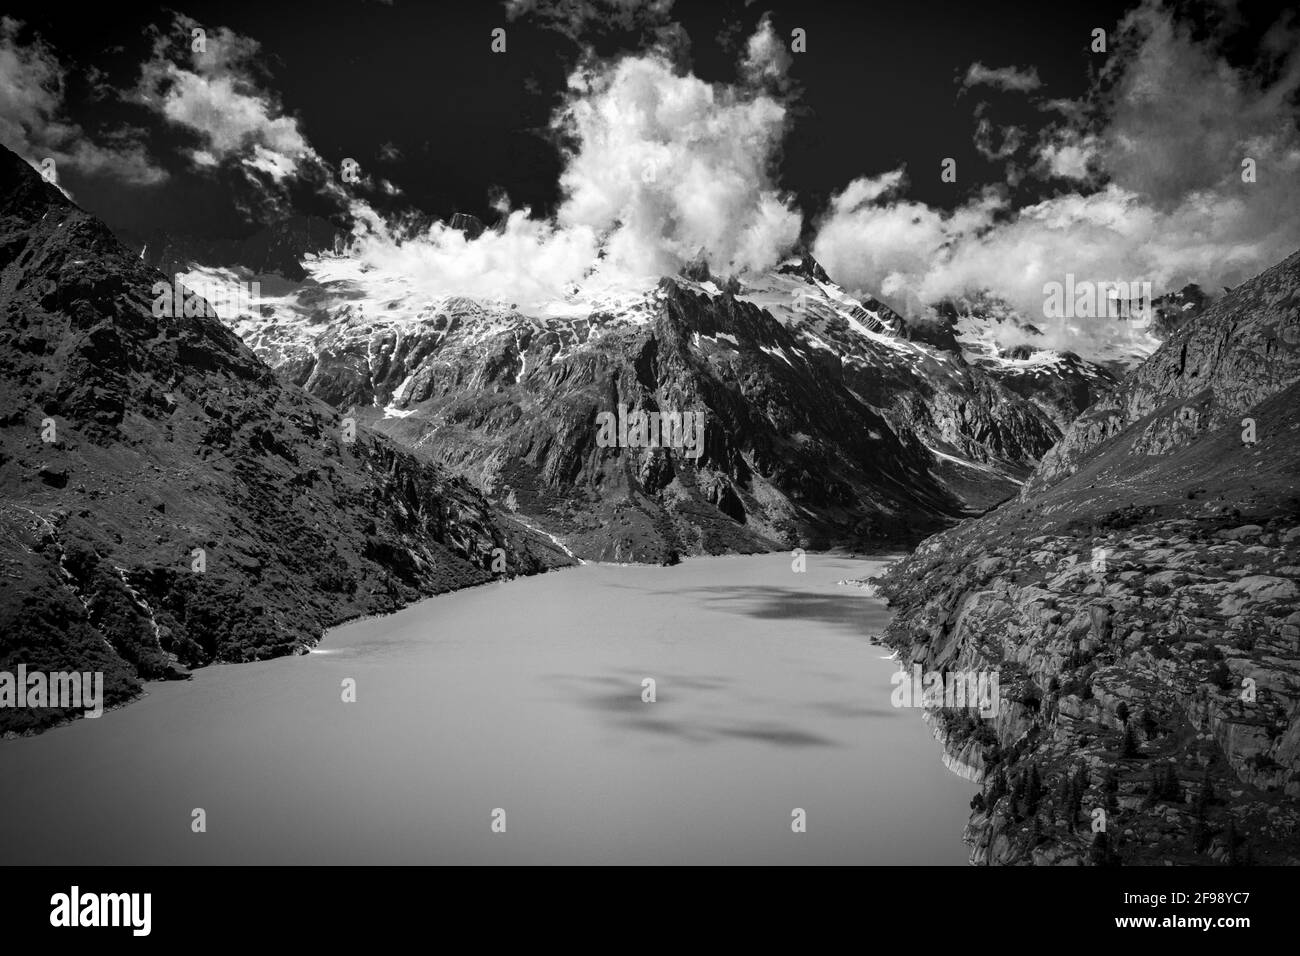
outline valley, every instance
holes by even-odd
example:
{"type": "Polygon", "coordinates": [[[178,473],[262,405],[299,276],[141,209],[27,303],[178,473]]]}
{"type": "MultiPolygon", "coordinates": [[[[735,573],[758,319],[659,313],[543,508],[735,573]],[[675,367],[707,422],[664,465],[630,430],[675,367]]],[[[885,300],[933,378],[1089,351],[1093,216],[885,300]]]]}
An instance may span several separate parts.
{"type": "MultiPolygon", "coordinates": [[[[167,244],[186,288],[235,288],[212,303],[174,287],[102,225],[8,153],[0,155],[0,301],[5,303],[0,548],[8,588],[0,612],[0,666],[103,675],[104,716],[88,723],[55,708],[0,709],[0,765],[67,747],[72,762],[103,746],[98,766],[119,812],[141,799],[135,784],[211,734],[229,748],[254,716],[279,729],[249,758],[266,773],[301,756],[300,782],[319,788],[324,740],[346,739],[368,775],[424,751],[471,770],[470,737],[493,758],[470,805],[445,789],[451,830],[403,849],[388,830],[366,836],[391,858],[473,860],[494,852],[467,837],[538,733],[610,734],[595,781],[561,748],[527,780],[562,771],[567,789],[542,801],[554,819],[576,806],[599,818],[586,785],[617,790],[631,818],[609,810],[591,844],[575,836],[577,822],[499,859],[612,859],[613,833],[637,826],[636,859],[656,862],[698,859],[662,825],[641,825],[668,805],[627,756],[645,739],[657,773],[676,779],[704,772],[711,744],[789,799],[790,807],[737,807],[729,830],[689,829],[704,854],[747,840],[754,862],[784,858],[772,820],[809,810],[809,862],[955,862],[953,845],[927,835],[953,814],[950,785],[981,790],[956,802],[973,864],[1295,863],[1299,859],[1300,431],[1297,408],[1300,253],[1213,299],[1193,287],[1155,301],[1153,321],[1106,362],[1032,344],[1038,331],[994,302],[941,307],[936,322],[909,320],[872,296],[854,297],[802,252],[761,274],[715,276],[703,260],[638,288],[575,289],[566,301],[526,305],[434,293],[330,247],[327,230],[307,229],[203,251],[204,263],[167,244]],[[901,845],[881,843],[882,816],[840,847],[822,838],[811,803],[777,784],[797,766],[845,835],[865,799],[896,813],[924,787],[944,796],[905,824],[919,829],[901,845]],[[890,669],[951,680],[980,674],[975,708],[910,700],[885,709],[890,669]],[[655,708],[684,690],[693,707],[680,723],[634,720],[642,680],[657,667],[655,708]],[[851,703],[836,684],[858,685],[876,638],[897,657],[866,702],[851,703]],[[372,680],[384,705],[359,728],[333,707],[339,680],[351,680],[361,712],[372,680]],[[531,729],[499,715],[548,682],[557,686],[531,729]],[[887,798],[870,791],[865,767],[898,760],[887,798]],[[809,760],[841,747],[851,756],[845,768],[809,760]]],[[[266,862],[366,859],[366,846],[314,847],[314,823],[290,824],[289,789],[257,795],[285,837],[264,847],[256,812],[215,779],[204,780],[240,827],[229,853],[266,862]]],[[[220,862],[220,855],[152,827],[195,800],[173,789],[101,859],[220,862]]],[[[426,767],[385,798],[393,818],[417,828],[426,767]]],[[[332,813],[381,799],[361,782],[340,789],[332,813]]],[[[693,820],[718,820],[701,790],[674,805],[693,820]]],[[[33,783],[21,796],[32,820],[53,796],[33,783]]]]}

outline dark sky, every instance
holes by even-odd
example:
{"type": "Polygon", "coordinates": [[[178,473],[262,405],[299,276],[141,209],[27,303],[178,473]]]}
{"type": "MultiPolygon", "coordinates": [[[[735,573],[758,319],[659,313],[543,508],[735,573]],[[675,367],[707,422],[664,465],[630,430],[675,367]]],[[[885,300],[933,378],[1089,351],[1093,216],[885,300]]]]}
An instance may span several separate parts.
{"type": "MultiPolygon", "coordinates": [[[[262,43],[265,84],[300,122],[312,146],[332,164],[350,155],[404,189],[403,202],[440,217],[457,210],[485,213],[490,189],[503,186],[513,202],[547,213],[555,207],[560,159],[546,128],[581,49],[571,38],[523,19],[510,22],[497,2],[271,4],[193,2],[174,8],[206,25],[227,27],[262,43]],[[507,27],[508,53],[489,51],[491,29],[507,27]],[[388,163],[378,158],[381,144],[395,143],[403,157],[388,163]]],[[[672,13],[690,38],[689,64],[703,79],[734,82],[740,46],[769,9],[778,35],[788,39],[793,26],[807,30],[809,52],[795,57],[791,74],[799,89],[777,179],[810,218],[851,179],[907,165],[914,199],[949,209],[988,183],[1003,182],[1002,168],[984,160],[973,147],[976,101],[988,100],[996,123],[1041,123],[1022,98],[987,89],[962,93],[957,81],[971,65],[1036,67],[1046,96],[1072,98],[1083,94],[1098,63],[1087,47],[1093,26],[1111,29],[1130,4],[1119,2],[1031,4],[921,0],[803,0],[753,3],[679,0],[672,13]],[[959,185],[940,182],[939,162],[951,155],[963,170],[959,185]]],[[[221,175],[194,173],[176,147],[185,137],[135,105],[87,98],[86,66],[98,67],[119,88],[131,86],[150,50],[149,26],[170,22],[170,8],[112,4],[80,5],[73,16],[48,3],[9,12],[38,31],[71,70],[67,110],[89,130],[124,122],[148,127],[150,153],[174,175],[156,188],[127,187],[105,179],[69,178],[76,199],[118,228],[138,232],[160,227],[214,236],[252,231],[231,203],[221,175]]],[[[583,38],[605,55],[637,47],[632,35],[593,32],[583,38]]],[[[1278,6],[1244,4],[1262,24],[1272,23],[1278,6]]]]}

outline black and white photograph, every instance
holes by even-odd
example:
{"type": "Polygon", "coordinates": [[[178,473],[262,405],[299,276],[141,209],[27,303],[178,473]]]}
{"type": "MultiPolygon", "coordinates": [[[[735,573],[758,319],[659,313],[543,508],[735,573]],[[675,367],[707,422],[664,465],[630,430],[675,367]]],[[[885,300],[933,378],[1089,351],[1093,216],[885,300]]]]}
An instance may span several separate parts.
{"type": "Polygon", "coordinates": [[[410,884],[409,867],[873,867],[900,897],[935,892],[977,905],[1018,888],[1026,912],[1081,891],[1090,933],[1150,939],[1162,927],[1236,940],[1267,923],[1259,880],[1300,860],[1300,9],[1252,0],[1114,0],[1040,5],[946,0],[345,0],[76,5],[9,3],[0,22],[0,874],[4,924],[87,942],[166,935],[210,883],[242,884],[269,909],[327,906],[314,888],[410,884]]]}

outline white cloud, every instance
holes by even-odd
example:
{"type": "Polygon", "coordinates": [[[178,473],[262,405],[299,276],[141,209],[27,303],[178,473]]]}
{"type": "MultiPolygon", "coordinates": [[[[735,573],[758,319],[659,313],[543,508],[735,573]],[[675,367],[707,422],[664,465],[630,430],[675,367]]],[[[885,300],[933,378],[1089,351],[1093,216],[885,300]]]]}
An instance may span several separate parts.
{"type": "Polygon", "coordinates": [[[975,137],[976,149],[988,160],[1000,160],[1010,158],[1019,150],[1024,141],[1024,131],[1016,126],[1000,126],[1001,144],[994,146],[995,130],[994,124],[986,117],[981,117],[978,122],[975,137]]]}
{"type": "Polygon", "coordinates": [[[1077,180],[1087,180],[1095,175],[1095,169],[1100,161],[1100,144],[1095,137],[1068,130],[1046,136],[1039,148],[1039,159],[1047,175],[1057,178],[1077,180]]]}
{"type": "Polygon", "coordinates": [[[152,57],[144,63],[133,97],[174,125],[190,130],[200,143],[188,153],[198,167],[210,167],[230,161],[267,175],[277,183],[297,173],[303,163],[320,163],[301,130],[297,119],[284,114],[275,96],[261,86],[255,73],[260,49],[258,42],[223,27],[207,29],[188,17],[176,15],[170,33],[157,35],[152,57]],[[195,50],[191,30],[204,29],[202,49],[195,50]]]}
{"type": "Polygon", "coordinates": [[[786,107],[766,95],[744,96],[732,88],[707,83],[691,75],[676,75],[664,59],[649,56],[623,59],[612,67],[578,73],[570,80],[574,95],[559,117],[559,125],[575,142],[560,180],[565,199],[558,213],[562,227],[586,227],[606,237],[606,250],[616,267],[641,272],[671,272],[703,249],[714,269],[736,271],[769,267],[798,237],[802,217],[777,194],[769,172],[786,125],[786,107]]]}
{"type": "Polygon", "coordinates": [[[220,161],[232,158],[265,171],[273,169],[277,180],[295,172],[301,161],[314,155],[293,118],[272,115],[273,106],[259,93],[242,91],[248,85],[237,76],[196,74],[167,63],[158,65],[150,77],[152,92],[145,98],[168,121],[196,132],[204,145],[199,151],[220,161]]]}
{"type": "Polygon", "coordinates": [[[1034,67],[1023,70],[1013,66],[990,68],[977,61],[968,68],[962,82],[962,87],[967,88],[978,85],[985,85],[1004,90],[1022,92],[1027,92],[1040,88],[1041,82],[1034,67]]]}
{"type": "Polygon", "coordinates": [[[585,229],[558,229],[551,223],[530,217],[528,209],[513,211],[500,229],[486,231],[473,241],[460,232],[437,222],[426,234],[406,242],[395,241],[384,224],[372,219],[368,226],[374,230],[360,240],[357,254],[364,264],[385,273],[404,277],[411,286],[431,296],[454,294],[533,306],[562,296],[574,283],[582,279],[594,265],[598,250],[595,234],[585,229]]]}
{"type": "Polygon", "coordinates": [[[97,138],[67,117],[64,102],[67,71],[53,50],[38,37],[25,44],[20,39],[24,24],[5,16],[0,19],[0,142],[36,166],[46,158],[54,159],[56,168],[67,167],[86,174],[110,176],[134,185],[151,185],[167,179],[167,173],[150,159],[136,130],[124,127],[97,138]]]}
{"type": "MultiPolygon", "coordinates": [[[[440,225],[416,239],[398,243],[381,224],[363,244],[367,263],[377,270],[403,271],[432,292],[481,296],[532,306],[563,297],[575,286],[614,288],[650,287],[661,275],[674,273],[702,251],[715,272],[734,272],[771,267],[797,241],[803,219],[774,188],[769,172],[786,123],[785,107],[772,98],[678,74],[660,54],[649,54],[580,69],[570,77],[570,96],[552,122],[568,143],[560,182],[563,198],[554,221],[533,219],[525,209],[509,213],[505,223],[473,240],[440,225]]],[[[500,213],[509,209],[506,197],[498,193],[492,203],[500,213]]]]}
{"type": "Polygon", "coordinates": [[[921,203],[897,198],[907,181],[901,168],[876,177],[860,177],[832,198],[829,214],[821,225],[813,247],[813,254],[835,280],[853,288],[888,296],[913,313],[923,310],[931,297],[920,288],[934,263],[944,260],[953,245],[990,227],[1000,202],[991,195],[948,215],[921,203]]]}
{"type": "Polygon", "coordinates": [[[1277,24],[1272,35],[1281,31],[1290,37],[1290,48],[1275,59],[1276,75],[1269,83],[1254,71],[1231,67],[1209,44],[1196,41],[1189,26],[1176,23],[1163,9],[1148,1],[1121,23],[1120,43],[1128,42],[1128,55],[1113,57],[1104,78],[1115,83],[1109,98],[1109,121],[1102,133],[1103,164],[1114,182],[1165,206],[1180,204],[1193,190],[1222,190],[1240,181],[1240,158],[1250,154],[1264,167],[1273,165],[1275,180],[1300,146],[1296,125],[1295,97],[1300,90],[1300,32],[1277,24]]]}
{"type": "Polygon", "coordinates": [[[308,141],[298,118],[286,113],[277,96],[262,79],[260,43],[224,27],[207,27],[184,15],[176,14],[168,30],[155,32],[152,56],[142,64],[139,79],[127,96],[177,128],[191,132],[195,143],[183,150],[195,169],[208,171],[231,170],[238,172],[248,189],[235,189],[231,201],[250,219],[265,221],[292,214],[289,186],[302,182],[343,207],[365,207],[358,195],[368,190],[389,191],[362,168],[359,180],[348,189],[340,185],[337,170],[325,162],[308,141]],[[202,29],[201,44],[192,34],[202,29]]]}
{"type": "Polygon", "coordinates": [[[881,291],[915,314],[940,298],[987,290],[1013,304],[1030,320],[1084,353],[1103,350],[1113,336],[1127,334],[1114,323],[1052,328],[1042,317],[1044,282],[1061,281],[1068,272],[1088,281],[1151,281],[1156,295],[1195,280],[1210,290],[1235,285],[1300,248],[1300,141],[1292,99],[1300,87],[1300,45],[1293,36],[1269,81],[1226,63],[1151,2],[1127,16],[1119,32],[1131,42],[1118,48],[1095,94],[1101,118],[1085,124],[1086,109],[1052,106],[1066,117],[1065,124],[1047,129],[1039,142],[1037,172],[1074,181],[1077,189],[1016,210],[990,192],[949,214],[899,196],[900,171],[851,183],[832,203],[819,228],[813,252],[834,278],[865,291],[881,291]],[[1248,156],[1258,161],[1257,183],[1241,181],[1241,160],[1248,156]]]}
{"type": "Polygon", "coordinates": [[[864,205],[875,201],[894,192],[904,185],[906,178],[903,170],[899,169],[876,177],[862,177],[851,182],[843,191],[832,198],[831,209],[837,213],[851,213],[864,205]]]}
{"type": "Polygon", "coordinates": [[[771,84],[779,89],[785,85],[793,57],[785,43],[776,33],[772,25],[770,14],[764,13],[756,29],[748,40],[741,63],[741,75],[753,85],[771,84]]]}

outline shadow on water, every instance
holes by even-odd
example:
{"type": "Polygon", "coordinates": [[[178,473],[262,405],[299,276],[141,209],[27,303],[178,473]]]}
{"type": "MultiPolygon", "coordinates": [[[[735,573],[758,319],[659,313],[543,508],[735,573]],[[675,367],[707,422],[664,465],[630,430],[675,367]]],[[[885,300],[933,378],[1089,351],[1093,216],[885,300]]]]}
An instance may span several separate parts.
{"type": "Polygon", "coordinates": [[[810,703],[811,709],[835,718],[854,720],[861,720],[881,718],[891,718],[900,716],[900,712],[896,709],[867,707],[832,701],[810,703]]]}
{"type": "MultiPolygon", "coordinates": [[[[674,693],[678,691],[698,691],[724,704],[733,698],[724,695],[730,682],[720,678],[682,677],[666,674],[656,678],[656,700],[651,704],[641,698],[641,676],[610,674],[604,677],[551,675],[550,681],[564,689],[562,697],[599,716],[604,725],[659,737],[671,737],[685,743],[710,744],[729,739],[747,740],[783,748],[841,746],[841,742],[797,726],[779,724],[770,719],[723,723],[700,718],[673,718],[674,693]]],[[[867,718],[874,715],[892,716],[891,712],[844,706],[844,710],[833,716],[867,718]]],[[[692,703],[700,703],[700,697],[692,695],[692,703]]]]}
{"type": "Polygon", "coordinates": [[[727,612],[765,620],[797,622],[810,621],[830,625],[847,634],[864,639],[870,637],[873,617],[883,626],[884,616],[878,604],[865,600],[854,600],[852,594],[808,592],[791,587],[784,588],[747,586],[743,587],[714,587],[689,589],[705,600],[727,612]]]}
{"type": "Polygon", "coordinates": [[[659,585],[639,585],[614,582],[603,585],[611,589],[628,590],[646,594],[670,594],[680,599],[692,594],[714,606],[715,610],[764,620],[798,622],[803,621],[827,624],[855,637],[871,638],[873,630],[881,629],[888,614],[878,603],[861,597],[851,587],[823,593],[791,587],[726,585],[722,586],[665,588],[659,585]]]}

